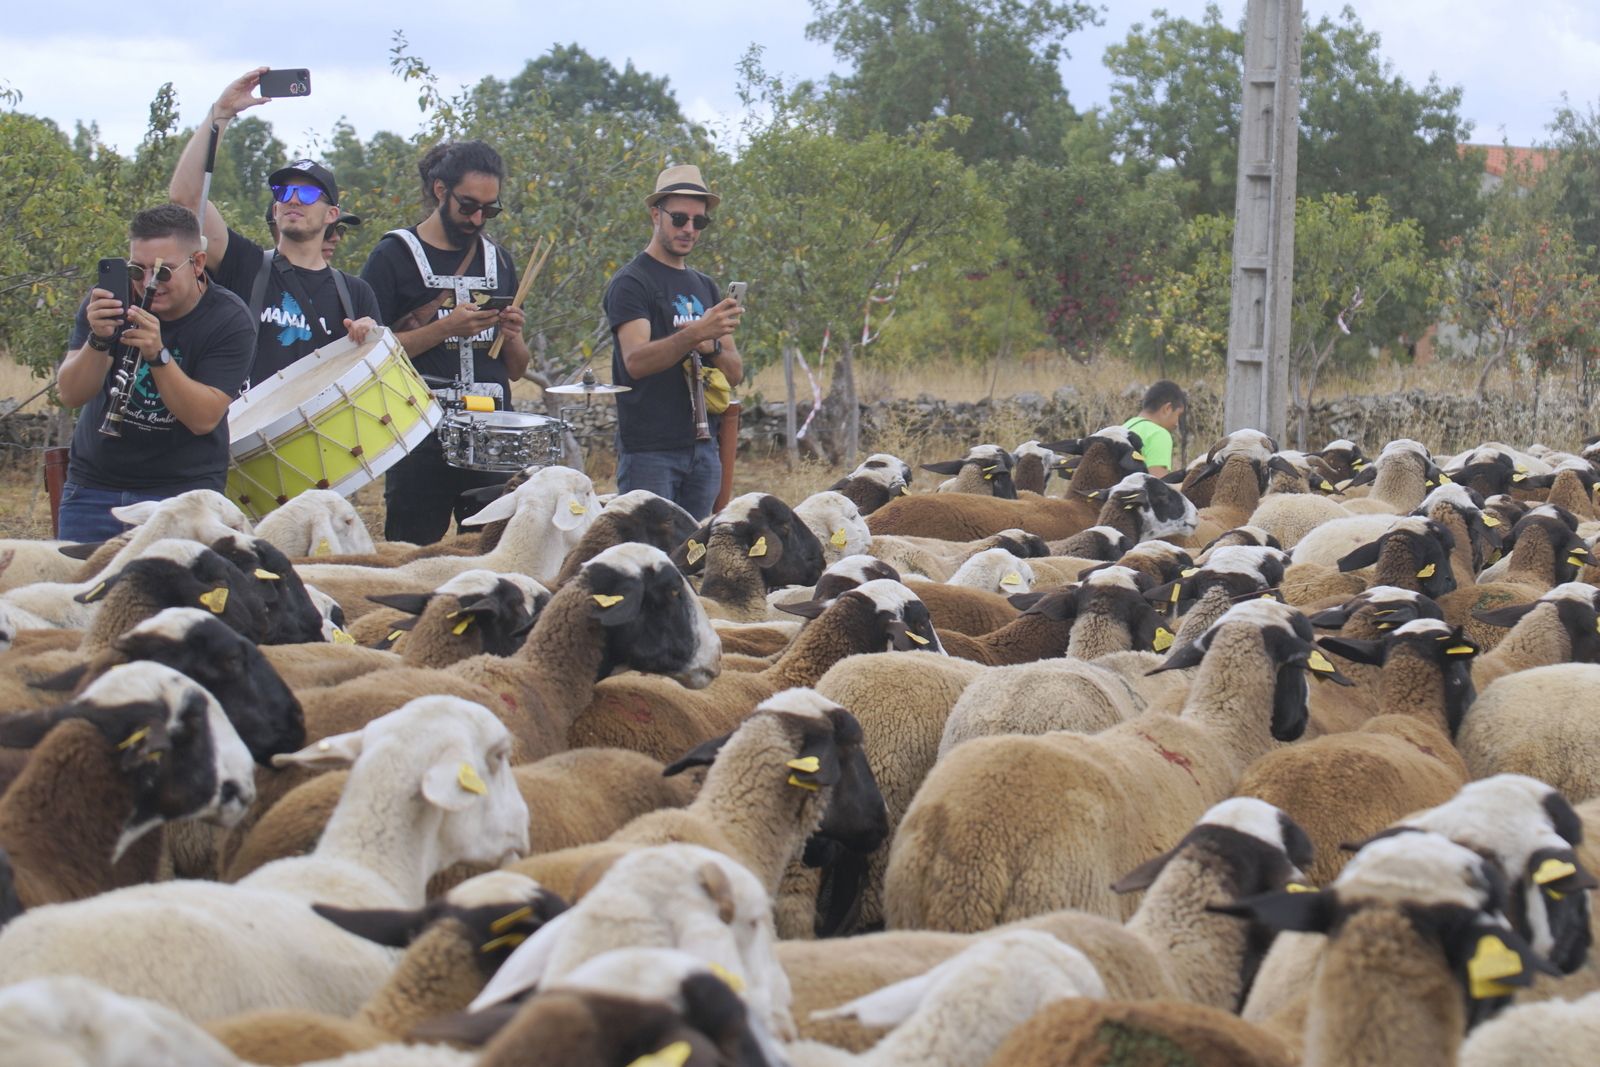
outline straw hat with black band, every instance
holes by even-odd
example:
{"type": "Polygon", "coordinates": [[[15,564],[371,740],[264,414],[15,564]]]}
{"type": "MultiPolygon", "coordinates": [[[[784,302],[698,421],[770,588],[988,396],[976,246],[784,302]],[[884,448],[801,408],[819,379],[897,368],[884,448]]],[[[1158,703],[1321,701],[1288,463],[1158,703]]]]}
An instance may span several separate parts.
{"type": "Polygon", "coordinates": [[[706,185],[697,166],[693,165],[677,165],[665,169],[658,175],[654,191],[644,199],[647,207],[654,207],[662,200],[672,196],[687,196],[705,199],[708,209],[715,209],[720,203],[720,196],[710,191],[706,185]]]}

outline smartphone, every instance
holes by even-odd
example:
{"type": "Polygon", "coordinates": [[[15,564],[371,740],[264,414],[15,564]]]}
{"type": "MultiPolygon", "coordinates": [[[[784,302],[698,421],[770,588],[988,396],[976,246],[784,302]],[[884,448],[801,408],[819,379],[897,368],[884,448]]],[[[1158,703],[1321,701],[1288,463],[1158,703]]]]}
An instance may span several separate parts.
{"type": "Polygon", "coordinates": [[[726,295],[742,305],[748,287],[748,283],[740,281],[730,282],[726,295]]]}
{"type": "Polygon", "coordinates": [[[128,306],[131,287],[127,260],[120,258],[101,258],[98,263],[98,272],[95,287],[112,293],[123,303],[124,307],[128,306]]]}
{"type": "Polygon", "coordinates": [[[265,98],[300,97],[311,95],[311,87],[309,69],[268,70],[261,75],[258,86],[260,95],[265,98]]]}
{"type": "Polygon", "coordinates": [[[500,310],[511,306],[514,300],[512,295],[490,295],[487,299],[481,302],[475,301],[478,310],[500,310]]]}

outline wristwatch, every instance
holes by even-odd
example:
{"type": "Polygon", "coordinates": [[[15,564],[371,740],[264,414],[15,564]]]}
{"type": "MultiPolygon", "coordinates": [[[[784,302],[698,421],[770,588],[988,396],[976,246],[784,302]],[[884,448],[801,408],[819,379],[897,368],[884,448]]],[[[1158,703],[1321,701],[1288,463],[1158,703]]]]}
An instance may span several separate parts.
{"type": "Polygon", "coordinates": [[[163,347],[154,359],[148,360],[153,366],[164,366],[169,365],[173,362],[173,358],[167,348],[163,347]]]}

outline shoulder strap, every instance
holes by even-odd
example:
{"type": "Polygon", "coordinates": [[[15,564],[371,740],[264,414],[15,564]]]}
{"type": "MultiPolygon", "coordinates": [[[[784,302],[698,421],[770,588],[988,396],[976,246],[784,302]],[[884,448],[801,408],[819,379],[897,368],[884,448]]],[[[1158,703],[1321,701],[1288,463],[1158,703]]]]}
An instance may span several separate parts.
{"type": "Polygon", "coordinates": [[[334,267],[333,272],[333,280],[344,318],[354,320],[356,316],[353,308],[353,304],[348,285],[346,273],[334,267]]]}
{"type": "Polygon", "coordinates": [[[252,285],[248,303],[253,323],[259,326],[265,303],[266,291],[276,250],[268,248],[262,250],[262,260],[252,285]]]}

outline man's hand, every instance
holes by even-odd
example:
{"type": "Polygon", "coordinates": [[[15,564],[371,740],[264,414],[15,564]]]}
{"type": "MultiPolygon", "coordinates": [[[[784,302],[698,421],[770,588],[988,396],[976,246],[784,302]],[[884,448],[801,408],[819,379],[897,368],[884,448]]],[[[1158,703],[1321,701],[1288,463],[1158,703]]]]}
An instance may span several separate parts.
{"type": "Polygon", "coordinates": [[[365,342],[370,332],[378,327],[375,321],[370,317],[364,317],[353,320],[347,318],[343,320],[343,324],[349,338],[358,345],[365,342]]]}
{"type": "Polygon", "coordinates": [[[742,305],[731,298],[726,298],[709,310],[699,320],[685,328],[694,331],[696,346],[730,336],[737,327],[744,311],[742,305]]]}
{"type": "Polygon", "coordinates": [[[123,302],[109,291],[95,287],[91,292],[91,298],[86,309],[86,316],[90,330],[95,336],[104,341],[109,341],[124,320],[123,302]]]}
{"type": "Polygon", "coordinates": [[[153,361],[165,347],[161,337],[161,321],[150,312],[137,306],[130,306],[127,310],[127,317],[129,324],[122,337],[123,343],[137,349],[147,361],[153,361]]]}
{"type": "Polygon", "coordinates": [[[500,310],[498,325],[501,331],[521,336],[525,326],[525,314],[521,308],[514,306],[509,306],[500,310]]]}
{"type": "Polygon", "coordinates": [[[446,338],[465,338],[472,337],[495,325],[501,314],[500,309],[482,309],[470,304],[458,305],[444,320],[447,327],[446,338]]]}
{"type": "Polygon", "coordinates": [[[229,84],[212,107],[212,117],[217,120],[228,121],[236,117],[243,110],[266,103],[268,98],[253,95],[262,75],[271,68],[262,66],[247,73],[229,84]]]}

